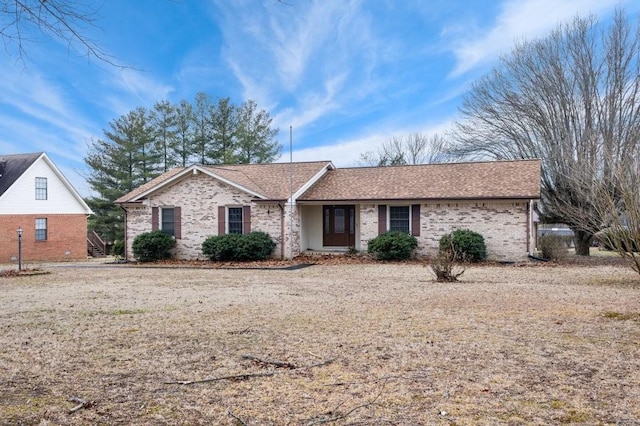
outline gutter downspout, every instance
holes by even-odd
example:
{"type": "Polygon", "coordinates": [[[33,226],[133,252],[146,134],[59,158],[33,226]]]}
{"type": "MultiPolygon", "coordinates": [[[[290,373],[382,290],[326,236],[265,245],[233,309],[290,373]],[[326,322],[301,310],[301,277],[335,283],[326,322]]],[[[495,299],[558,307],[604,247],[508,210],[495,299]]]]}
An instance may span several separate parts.
{"type": "Polygon", "coordinates": [[[281,219],[280,223],[281,227],[281,259],[285,259],[284,243],[285,245],[285,212],[283,204],[279,201],[278,205],[281,211],[281,219]]]}
{"type": "Polygon", "coordinates": [[[121,204],[120,207],[124,212],[124,238],[123,242],[124,248],[124,262],[128,262],[129,259],[128,254],[127,231],[127,211],[121,204]]]}

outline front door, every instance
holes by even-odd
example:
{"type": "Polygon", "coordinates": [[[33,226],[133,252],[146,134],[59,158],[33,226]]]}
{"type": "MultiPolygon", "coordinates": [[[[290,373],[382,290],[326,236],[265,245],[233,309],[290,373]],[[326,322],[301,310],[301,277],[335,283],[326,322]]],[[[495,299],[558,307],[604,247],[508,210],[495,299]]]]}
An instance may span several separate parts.
{"type": "Polygon", "coordinates": [[[323,208],[323,246],[334,247],[351,247],[355,246],[355,205],[337,205],[331,206],[325,205],[323,208]]]}

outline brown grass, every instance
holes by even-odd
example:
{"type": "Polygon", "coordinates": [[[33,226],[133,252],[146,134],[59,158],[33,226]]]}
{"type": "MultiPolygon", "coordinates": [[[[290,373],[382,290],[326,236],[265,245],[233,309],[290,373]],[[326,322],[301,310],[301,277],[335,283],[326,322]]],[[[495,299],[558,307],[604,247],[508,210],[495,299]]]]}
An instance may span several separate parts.
{"type": "Polygon", "coordinates": [[[80,425],[91,424],[225,424],[232,425],[383,424],[488,424],[639,424],[640,414],[640,278],[630,270],[616,266],[469,266],[459,283],[435,283],[424,264],[365,264],[316,265],[296,270],[137,268],[124,265],[62,265],[46,267],[52,274],[0,278],[0,424],[80,425]],[[85,400],[87,405],[69,414],[77,404],[71,397],[85,400]],[[180,384],[170,382],[210,380],[202,383],[180,384]]]}

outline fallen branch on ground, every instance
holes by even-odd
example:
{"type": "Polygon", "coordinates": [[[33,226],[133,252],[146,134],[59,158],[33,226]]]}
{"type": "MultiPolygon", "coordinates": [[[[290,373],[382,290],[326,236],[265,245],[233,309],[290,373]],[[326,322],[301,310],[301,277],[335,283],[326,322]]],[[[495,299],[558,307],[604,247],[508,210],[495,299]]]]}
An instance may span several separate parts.
{"type": "Polygon", "coordinates": [[[252,373],[233,375],[210,378],[200,380],[178,381],[172,381],[162,382],[165,384],[174,384],[187,385],[194,384],[211,382],[227,380],[244,380],[249,378],[273,376],[276,372],[268,372],[264,373],[252,373]]]}
{"type": "Polygon", "coordinates": [[[228,408],[227,413],[237,421],[243,426],[246,426],[247,424],[243,419],[236,415],[229,409],[228,408]]]}
{"type": "Polygon", "coordinates": [[[252,355],[248,354],[244,354],[241,358],[253,361],[259,364],[268,365],[272,365],[278,368],[282,368],[295,369],[299,367],[291,363],[277,360],[269,360],[252,355]]]}
{"type": "MultiPolygon", "coordinates": [[[[166,381],[162,384],[172,384],[187,385],[219,381],[228,380],[243,380],[256,377],[267,377],[275,375],[277,371],[269,371],[271,372],[259,373],[250,373],[217,377],[198,380],[174,381],[166,381]]],[[[325,360],[325,361],[307,366],[289,368],[291,371],[314,368],[330,364],[335,361],[336,358],[325,360]]],[[[248,359],[252,358],[244,358],[247,356],[243,354],[243,358],[248,359]]]]}
{"type": "Polygon", "coordinates": [[[86,408],[87,408],[93,405],[93,402],[89,401],[87,401],[78,397],[71,397],[66,401],[78,403],[77,404],[79,405],[77,405],[68,411],[68,414],[72,414],[81,409],[86,408]]]}
{"type": "MultiPolygon", "coordinates": [[[[386,385],[387,381],[385,380],[382,385],[377,395],[370,401],[360,405],[354,407],[348,411],[343,414],[335,414],[335,415],[314,420],[306,424],[308,426],[329,423],[344,419],[354,412],[360,409],[368,407],[375,404],[375,403],[382,394],[386,385]]],[[[341,404],[337,407],[331,412],[336,412],[338,407],[343,404],[341,404]]]]}

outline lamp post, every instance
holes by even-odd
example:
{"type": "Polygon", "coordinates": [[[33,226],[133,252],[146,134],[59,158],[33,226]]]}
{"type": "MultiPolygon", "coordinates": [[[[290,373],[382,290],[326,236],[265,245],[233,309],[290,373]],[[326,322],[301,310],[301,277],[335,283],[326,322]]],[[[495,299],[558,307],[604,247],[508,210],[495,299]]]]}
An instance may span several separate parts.
{"type": "Polygon", "coordinates": [[[18,240],[18,270],[21,271],[22,269],[22,235],[23,231],[21,227],[19,226],[17,230],[18,240]]]}

